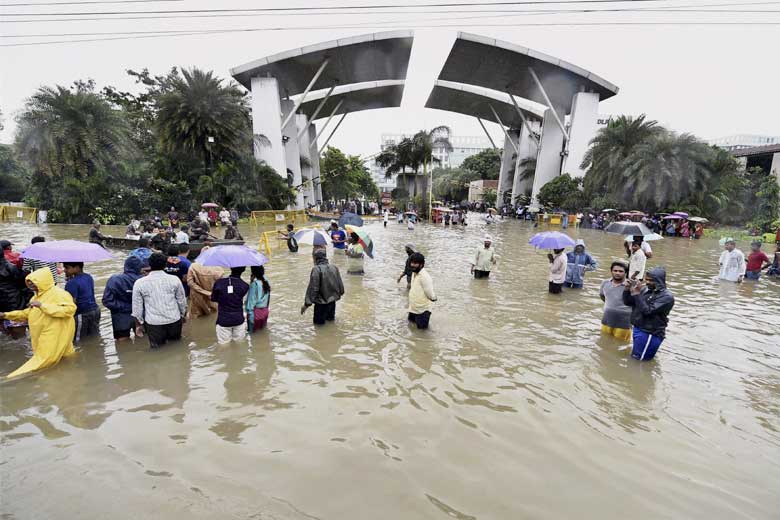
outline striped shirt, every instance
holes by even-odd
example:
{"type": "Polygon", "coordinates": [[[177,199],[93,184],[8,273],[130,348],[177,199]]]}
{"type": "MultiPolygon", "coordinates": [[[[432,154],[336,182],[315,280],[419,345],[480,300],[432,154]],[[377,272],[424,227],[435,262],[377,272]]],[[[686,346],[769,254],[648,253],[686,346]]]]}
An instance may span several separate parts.
{"type": "Polygon", "coordinates": [[[148,323],[152,325],[164,325],[173,323],[185,316],[187,305],[183,286],[178,277],[169,275],[162,271],[152,271],[146,276],[137,280],[133,286],[132,303],[132,315],[141,323],[148,323]]]}
{"type": "Polygon", "coordinates": [[[22,269],[27,272],[31,273],[39,269],[43,268],[47,268],[51,271],[54,281],[55,285],[57,285],[59,281],[57,263],[53,262],[46,262],[34,259],[24,258],[23,263],[22,269]]]}

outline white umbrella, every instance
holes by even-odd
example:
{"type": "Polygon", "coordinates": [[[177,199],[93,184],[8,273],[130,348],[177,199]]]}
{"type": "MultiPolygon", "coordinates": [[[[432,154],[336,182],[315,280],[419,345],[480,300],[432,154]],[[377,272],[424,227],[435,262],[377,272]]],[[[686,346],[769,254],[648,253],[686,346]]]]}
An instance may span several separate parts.
{"type": "Polygon", "coordinates": [[[305,229],[295,232],[294,237],[299,245],[326,246],[332,242],[329,234],[319,229],[305,229]]]}
{"type": "MultiPolygon", "coordinates": [[[[655,241],[663,239],[664,238],[660,235],[656,233],[652,233],[652,234],[645,236],[643,236],[643,241],[655,241]]],[[[625,237],[625,241],[632,242],[634,236],[632,235],[626,235],[625,237]]]]}

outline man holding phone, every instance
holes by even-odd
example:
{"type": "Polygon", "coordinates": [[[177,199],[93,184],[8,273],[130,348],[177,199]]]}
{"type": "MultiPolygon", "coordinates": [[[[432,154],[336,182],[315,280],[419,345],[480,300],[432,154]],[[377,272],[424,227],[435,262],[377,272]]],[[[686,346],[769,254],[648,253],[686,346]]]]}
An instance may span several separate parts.
{"type": "Polygon", "coordinates": [[[641,361],[651,360],[655,355],[665,337],[665,333],[668,323],[668,316],[674,306],[675,300],[673,295],[666,287],[666,273],[664,268],[658,267],[649,270],[644,279],[644,283],[638,280],[630,280],[623,292],[623,303],[632,308],[631,321],[633,328],[633,342],[632,357],[641,361]]]}

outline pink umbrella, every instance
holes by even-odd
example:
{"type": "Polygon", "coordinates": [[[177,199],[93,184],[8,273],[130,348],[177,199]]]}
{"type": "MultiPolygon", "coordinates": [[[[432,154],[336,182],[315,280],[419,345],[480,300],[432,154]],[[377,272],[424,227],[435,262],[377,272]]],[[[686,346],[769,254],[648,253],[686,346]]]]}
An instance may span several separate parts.
{"type": "Polygon", "coordinates": [[[208,203],[203,203],[201,206],[204,208],[215,208],[219,207],[219,205],[215,203],[210,202],[208,203]]]}

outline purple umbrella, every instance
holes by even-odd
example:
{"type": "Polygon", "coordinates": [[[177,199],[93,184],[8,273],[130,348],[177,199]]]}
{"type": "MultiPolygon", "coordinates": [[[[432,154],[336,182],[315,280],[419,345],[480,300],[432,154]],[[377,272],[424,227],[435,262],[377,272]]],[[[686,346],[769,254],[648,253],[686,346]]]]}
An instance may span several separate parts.
{"type": "Polygon", "coordinates": [[[684,217],[680,215],[676,214],[672,214],[674,215],[669,215],[663,218],[663,220],[680,220],[684,219],[684,217]]]}
{"type": "Polygon", "coordinates": [[[529,243],[539,249],[562,249],[566,247],[570,247],[575,245],[575,241],[567,235],[563,233],[555,231],[547,232],[538,233],[529,240],[529,243]]]}
{"type": "Polygon", "coordinates": [[[224,246],[216,246],[205,249],[194,261],[205,266],[218,266],[227,268],[253,266],[260,266],[268,262],[268,258],[259,252],[243,245],[228,245],[224,246]]]}
{"type": "Polygon", "coordinates": [[[21,255],[22,257],[46,262],[94,262],[111,259],[113,258],[111,254],[98,244],[72,240],[58,240],[60,241],[40,242],[32,245],[24,249],[21,255]]]}

